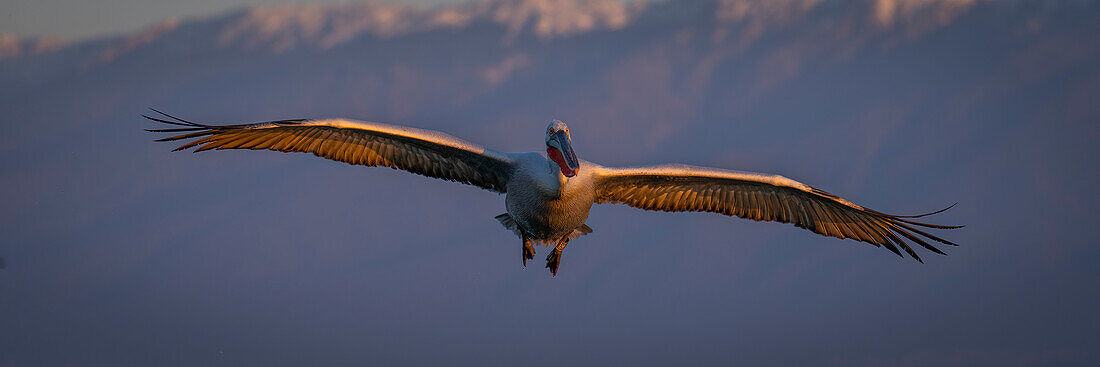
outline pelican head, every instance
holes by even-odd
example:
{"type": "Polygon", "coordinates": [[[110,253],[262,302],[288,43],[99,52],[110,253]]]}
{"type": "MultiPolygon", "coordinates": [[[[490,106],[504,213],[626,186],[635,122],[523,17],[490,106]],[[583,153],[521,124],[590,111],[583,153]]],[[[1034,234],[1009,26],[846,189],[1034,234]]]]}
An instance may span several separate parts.
{"type": "Polygon", "coordinates": [[[559,167],[562,174],[566,177],[571,177],[575,176],[580,167],[579,162],[571,145],[571,137],[567,125],[563,122],[559,120],[553,120],[548,127],[546,135],[547,154],[559,167]]]}

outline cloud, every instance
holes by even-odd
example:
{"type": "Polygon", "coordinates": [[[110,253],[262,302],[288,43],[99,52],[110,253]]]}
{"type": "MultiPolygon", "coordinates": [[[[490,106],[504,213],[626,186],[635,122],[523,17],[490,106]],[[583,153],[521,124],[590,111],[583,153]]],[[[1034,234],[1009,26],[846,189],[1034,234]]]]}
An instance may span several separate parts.
{"type": "Polygon", "coordinates": [[[497,85],[503,82],[514,73],[531,65],[532,61],[528,55],[524,54],[512,54],[503,59],[499,63],[484,68],[480,74],[485,83],[492,85],[497,85]]]}
{"type": "Polygon", "coordinates": [[[47,36],[23,39],[13,34],[7,33],[0,33],[0,60],[22,56],[48,52],[57,50],[65,46],[65,42],[59,39],[47,36]]]}
{"type": "Polygon", "coordinates": [[[950,24],[953,19],[962,14],[980,2],[993,0],[874,0],[870,14],[870,18],[873,24],[884,28],[903,27],[908,36],[913,37],[950,24]]]}

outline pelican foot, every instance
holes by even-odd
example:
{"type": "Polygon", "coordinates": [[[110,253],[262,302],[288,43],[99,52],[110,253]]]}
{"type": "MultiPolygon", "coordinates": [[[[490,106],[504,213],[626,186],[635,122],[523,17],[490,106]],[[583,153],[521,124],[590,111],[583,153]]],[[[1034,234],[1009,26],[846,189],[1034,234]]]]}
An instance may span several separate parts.
{"type": "Polygon", "coordinates": [[[533,258],[535,254],[535,250],[530,242],[525,242],[523,246],[523,266],[526,267],[526,261],[533,258]]]}
{"type": "Polygon", "coordinates": [[[547,262],[546,266],[551,272],[553,277],[555,276],[559,266],[562,254],[562,250],[555,248],[557,249],[552,250],[550,254],[546,257],[547,262]]]}

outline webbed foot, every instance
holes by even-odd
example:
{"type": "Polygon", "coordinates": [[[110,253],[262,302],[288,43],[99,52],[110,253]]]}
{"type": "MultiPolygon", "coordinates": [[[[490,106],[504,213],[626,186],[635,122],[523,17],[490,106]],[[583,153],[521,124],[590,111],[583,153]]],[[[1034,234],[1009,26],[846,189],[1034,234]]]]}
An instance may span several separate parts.
{"type": "Polygon", "coordinates": [[[524,241],[523,246],[523,266],[526,267],[526,263],[528,259],[533,259],[534,255],[535,255],[535,251],[530,241],[524,241]]]}
{"type": "Polygon", "coordinates": [[[561,245],[550,252],[546,259],[547,263],[545,267],[549,269],[554,277],[555,276],[559,266],[562,254],[561,245]]]}

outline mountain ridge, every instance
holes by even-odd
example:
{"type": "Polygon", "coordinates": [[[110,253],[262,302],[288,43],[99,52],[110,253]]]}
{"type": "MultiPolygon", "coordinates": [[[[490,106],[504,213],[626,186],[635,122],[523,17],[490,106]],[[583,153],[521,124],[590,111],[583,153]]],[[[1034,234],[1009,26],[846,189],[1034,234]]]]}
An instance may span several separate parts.
{"type": "Polygon", "coordinates": [[[878,31],[902,29],[911,36],[930,31],[948,24],[956,17],[978,4],[996,0],[869,0],[845,2],[833,0],[776,0],[763,2],[747,0],[675,0],[659,2],[624,2],[612,0],[484,0],[451,5],[421,6],[373,1],[332,5],[304,4],[261,5],[199,18],[165,20],[136,31],[116,36],[69,42],[50,37],[20,38],[12,34],[0,34],[0,60],[39,55],[84,45],[101,44],[100,59],[112,59],[142,44],[151,42],[180,28],[197,26],[215,28],[206,38],[192,40],[224,48],[241,47],[279,53],[303,48],[323,50],[333,48],[361,37],[394,38],[422,32],[441,31],[457,32],[479,24],[499,27],[501,42],[510,43],[525,35],[533,35],[535,39],[548,40],[594,32],[620,30],[641,23],[711,21],[729,26],[744,26],[746,33],[757,34],[790,25],[803,19],[812,12],[834,12],[852,27],[878,31]]]}

